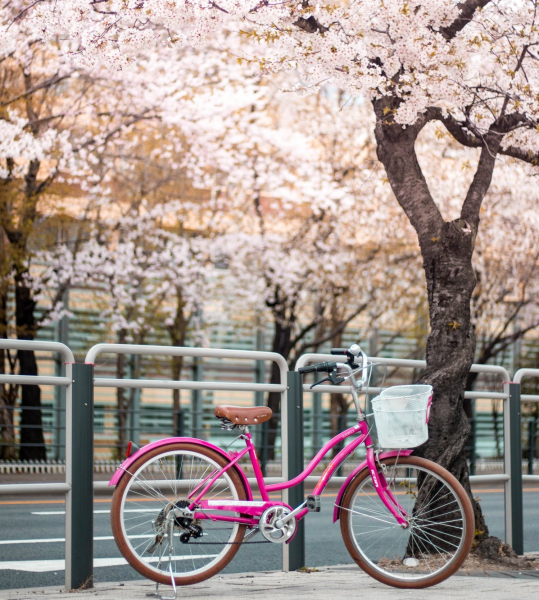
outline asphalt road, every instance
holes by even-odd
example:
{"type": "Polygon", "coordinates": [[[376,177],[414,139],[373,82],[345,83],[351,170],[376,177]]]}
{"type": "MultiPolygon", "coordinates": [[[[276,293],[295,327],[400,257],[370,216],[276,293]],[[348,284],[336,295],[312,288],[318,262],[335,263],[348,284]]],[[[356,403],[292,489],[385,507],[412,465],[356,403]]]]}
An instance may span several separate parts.
{"type": "MultiPolygon", "coordinates": [[[[20,500],[0,501],[0,589],[62,585],[64,578],[64,505],[62,500],[20,500]]],[[[306,518],[306,566],[347,564],[352,562],[342,541],[339,522],[332,524],[333,506],[333,494],[326,494],[322,499],[322,509],[320,513],[309,513],[306,518]]],[[[94,505],[95,539],[94,543],[95,579],[100,582],[133,580],[141,577],[122,560],[112,537],[109,521],[110,498],[97,498],[94,505]]],[[[224,573],[269,571],[281,568],[282,549],[279,545],[267,544],[244,545],[224,573]]],[[[504,533],[503,492],[499,487],[492,486],[474,489],[474,495],[479,497],[492,535],[503,538],[504,533]]],[[[524,497],[525,552],[539,551],[539,487],[527,487],[524,497]]],[[[256,536],[253,541],[260,540],[261,536],[256,536]]]]}

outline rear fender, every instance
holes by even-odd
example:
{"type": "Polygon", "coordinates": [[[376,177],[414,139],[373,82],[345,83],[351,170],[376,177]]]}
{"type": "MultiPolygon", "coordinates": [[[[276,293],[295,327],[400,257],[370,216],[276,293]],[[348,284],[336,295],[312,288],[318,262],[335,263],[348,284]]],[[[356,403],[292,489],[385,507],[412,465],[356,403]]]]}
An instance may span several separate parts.
{"type": "MultiPolygon", "coordinates": [[[[188,443],[209,448],[221,455],[228,461],[232,460],[231,455],[217,446],[206,441],[195,438],[180,437],[162,439],[144,446],[127,458],[116,471],[110,481],[108,486],[116,486],[126,471],[127,473],[132,464],[142,456],[148,452],[156,448],[176,443],[188,443]]],[[[252,500],[252,492],[246,476],[243,470],[238,466],[236,470],[241,479],[247,495],[248,500],[252,500]]]]}
{"type": "MultiPolygon", "coordinates": [[[[365,460],[351,472],[345,481],[340,490],[335,502],[333,522],[336,522],[340,517],[340,507],[343,496],[351,482],[363,469],[367,468],[367,460],[365,460]]],[[[394,451],[381,452],[378,458],[381,459],[399,456],[406,457],[412,454],[413,450],[394,450],[394,451]]]]}

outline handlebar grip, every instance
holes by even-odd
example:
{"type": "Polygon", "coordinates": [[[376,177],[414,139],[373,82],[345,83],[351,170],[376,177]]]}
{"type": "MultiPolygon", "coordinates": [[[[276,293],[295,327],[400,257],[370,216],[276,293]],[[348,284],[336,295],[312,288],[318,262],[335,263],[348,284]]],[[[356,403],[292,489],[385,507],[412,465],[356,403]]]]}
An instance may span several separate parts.
{"type": "Polygon", "coordinates": [[[329,352],[333,355],[342,355],[347,356],[348,352],[348,349],[346,348],[332,348],[329,352]]]}
{"type": "Polygon", "coordinates": [[[327,362],[320,363],[305,367],[298,368],[298,372],[302,374],[310,373],[315,372],[329,372],[333,371],[336,367],[336,363],[329,361],[325,361],[327,362]]]}

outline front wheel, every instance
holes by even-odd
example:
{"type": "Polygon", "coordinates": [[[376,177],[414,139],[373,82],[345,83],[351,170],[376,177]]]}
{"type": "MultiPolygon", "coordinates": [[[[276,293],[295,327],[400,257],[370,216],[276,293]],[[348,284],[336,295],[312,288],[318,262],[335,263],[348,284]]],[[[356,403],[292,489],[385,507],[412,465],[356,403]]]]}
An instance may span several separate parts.
{"type": "Polygon", "coordinates": [[[381,500],[375,489],[368,469],[364,469],[351,483],[342,498],[340,515],[343,540],[354,561],[367,573],[382,583],[399,588],[423,588],[440,583],[453,574],[462,564],[468,555],[474,535],[474,519],[472,505],[463,487],[447,470],[429,460],[410,456],[405,458],[396,457],[384,459],[377,463],[378,471],[385,478],[391,495],[405,512],[408,528],[403,529],[381,500]]]}
{"type": "MultiPolygon", "coordinates": [[[[194,444],[177,442],[155,449],[141,456],[122,477],[114,492],[111,508],[111,524],[115,540],[121,552],[131,566],[143,576],[158,583],[170,584],[172,575],[177,585],[194,584],[213,576],[224,568],[236,554],[243,539],[246,526],[230,521],[214,521],[209,518],[191,519],[175,516],[179,509],[189,506],[191,498],[227,464],[226,458],[208,448],[194,444]]],[[[200,500],[247,500],[246,491],[236,470],[234,466],[220,476],[200,500]]],[[[240,517],[237,513],[221,511],[223,515],[240,517]]]]}

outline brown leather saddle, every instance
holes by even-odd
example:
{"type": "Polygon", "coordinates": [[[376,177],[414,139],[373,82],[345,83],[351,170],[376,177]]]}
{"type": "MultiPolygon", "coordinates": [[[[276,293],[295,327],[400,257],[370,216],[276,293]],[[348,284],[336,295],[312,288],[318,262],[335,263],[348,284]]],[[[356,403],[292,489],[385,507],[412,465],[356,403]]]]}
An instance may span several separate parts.
{"type": "Polygon", "coordinates": [[[215,408],[214,415],[221,420],[227,420],[235,425],[252,425],[262,423],[268,421],[272,415],[272,410],[268,407],[264,406],[246,407],[227,405],[220,405],[215,408]]]}

